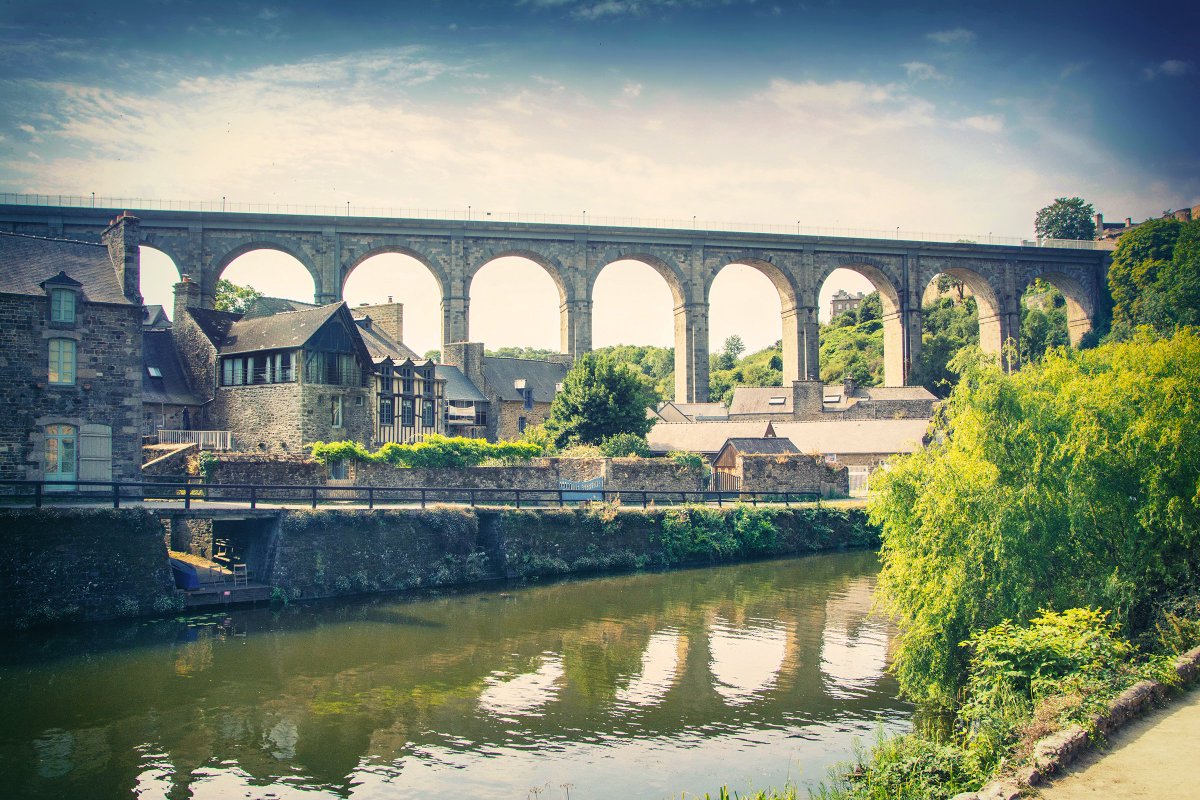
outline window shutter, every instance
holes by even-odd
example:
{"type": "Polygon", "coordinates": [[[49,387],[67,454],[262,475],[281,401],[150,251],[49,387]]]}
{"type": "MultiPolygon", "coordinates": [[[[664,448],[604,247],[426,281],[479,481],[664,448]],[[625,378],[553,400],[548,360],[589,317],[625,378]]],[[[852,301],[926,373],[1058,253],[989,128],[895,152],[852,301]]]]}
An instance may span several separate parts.
{"type": "Polygon", "coordinates": [[[112,481],[112,461],[111,426],[99,424],[85,424],[80,428],[79,443],[79,480],[98,481],[112,481]]]}

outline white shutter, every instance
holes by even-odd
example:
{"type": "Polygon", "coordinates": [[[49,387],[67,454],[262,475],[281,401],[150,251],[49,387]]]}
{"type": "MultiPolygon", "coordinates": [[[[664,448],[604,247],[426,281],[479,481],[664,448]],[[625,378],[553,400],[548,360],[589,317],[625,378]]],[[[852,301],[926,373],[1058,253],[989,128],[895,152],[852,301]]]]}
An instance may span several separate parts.
{"type": "Polygon", "coordinates": [[[86,424],[80,427],[79,444],[79,481],[112,481],[112,461],[111,426],[98,424],[86,424]]]}

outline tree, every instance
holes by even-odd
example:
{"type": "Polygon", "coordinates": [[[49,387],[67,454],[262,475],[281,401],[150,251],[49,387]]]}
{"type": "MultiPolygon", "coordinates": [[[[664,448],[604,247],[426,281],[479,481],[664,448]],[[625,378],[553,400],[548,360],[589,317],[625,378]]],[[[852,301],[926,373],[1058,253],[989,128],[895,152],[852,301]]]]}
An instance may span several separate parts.
{"type": "Polygon", "coordinates": [[[220,278],[217,283],[214,304],[215,310],[239,313],[245,313],[254,301],[262,297],[262,293],[249,286],[242,286],[220,278]]]}
{"type": "Polygon", "coordinates": [[[1109,286],[1113,301],[1113,338],[1128,338],[1135,327],[1147,325],[1166,336],[1178,326],[1200,324],[1200,220],[1184,224],[1172,218],[1147,221],[1121,236],[1113,253],[1109,274],[1109,286]]]}
{"type": "Polygon", "coordinates": [[[564,379],[563,389],[554,397],[546,427],[560,449],[576,445],[598,445],[613,435],[628,433],[644,436],[653,424],[645,412],[654,403],[654,395],[647,382],[633,369],[610,358],[588,353],[578,359],[564,379]]]}
{"type": "Polygon", "coordinates": [[[745,345],[740,336],[735,334],[726,338],[723,346],[724,352],[731,356],[732,360],[735,362],[740,358],[745,351],[745,345]]]}
{"type": "Polygon", "coordinates": [[[1170,339],[1155,339],[1149,332],[1090,350],[1059,349],[1009,375],[977,351],[966,351],[951,365],[962,377],[939,414],[937,443],[909,457],[898,458],[872,485],[871,520],[882,528],[881,583],[888,605],[902,627],[894,668],[903,690],[912,700],[951,705],[966,675],[968,653],[958,645],[975,632],[1010,620],[1021,625],[1045,609],[1110,608],[1128,635],[1149,626],[1156,597],[1192,587],[1200,564],[1200,409],[1194,401],[1194,387],[1200,384],[1200,334],[1185,329],[1170,339]]]}
{"type": "Polygon", "coordinates": [[[1095,210],[1091,204],[1078,197],[1056,198],[1054,202],[1038,211],[1035,218],[1035,233],[1038,238],[1089,240],[1095,238],[1095,210]]]}

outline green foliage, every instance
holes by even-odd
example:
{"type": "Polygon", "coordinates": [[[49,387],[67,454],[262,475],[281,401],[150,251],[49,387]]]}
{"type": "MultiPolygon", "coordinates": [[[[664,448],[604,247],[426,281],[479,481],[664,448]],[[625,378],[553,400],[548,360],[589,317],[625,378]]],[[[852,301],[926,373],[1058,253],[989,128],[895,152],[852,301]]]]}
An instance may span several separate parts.
{"type": "Polygon", "coordinates": [[[1007,376],[992,362],[966,350],[950,365],[963,376],[944,408],[939,425],[945,440],[915,455],[894,460],[892,469],[876,478],[870,514],[883,533],[881,582],[889,607],[902,624],[894,668],[904,693],[915,700],[949,706],[967,676],[966,654],[957,645],[977,630],[1008,620],[1029,620],[1043,608],[1106,607],[1128,633],[1146,626],[1155,595],[1190,584],[1200,567],[1200,415],[1194,388],[1200,384],[1200,335],[1185,330],[1170,340],[1154,340],[1148,335],[1086,351],[1053,350],[1041,361],[1007,376]]]}
{"type": "Polygon", "coordinates": [[[564,379],[563,388],[554,398],[545,427],[554,437],[556,446],[561,448],[577,444],[599,444],[615,434],[628,433],[645,436],[652,424],[646,413],[654,401],[654,394],[640,374],[627,365],[619,364],[611,358],[589,353],[579,358],[564,379]]]}
{"type": "Polygon", "coordinates": [[[425,352],[423,356],[424,360],[431,360],[440,363],[441,361],[441,349],[432,349],[425,352]]]}
{"type": "Polygon", "coordinates": [[[202,450],[197,457],[197,468],[200,475],[205,483],[210,483],[219,463],[219,458],[212,451],[202,450]]]}
{"type": "Polygon", "coordinates": [[[1037,238],[1046,238],[1076,240],[1089,240],[1095,238],[1095,210],[1091,204],[1078,197],[1057,198],[1052,204],[1041,209],[1036,214],[1034,228],[1037,238]]]}
{"type": "Polygon", "coordinates": [[[614,345],[594,350],[598,356],[609,358],[617,363],[626,364],[643,376],[645,381],[652,389],[657,401],[670,400],[674,395],[674,349],[654,346],[620,345],[614,345]]]}
{"type": "Polygon", "coordinates": [[[237,313],[245,313],[255,300],[262,297],[262,293],[249,286],[242,286],[223,279],[219,279],[215,288],[214,308],[219,311],[225,311],[237,313]]]}
{"type": "Polygon", "coordinates": [[[607,438],[599,446],[601,453],[606,457],[615,458],[632,456],[642,458],[647,458],[651,455],[648,443],[644,436],[631,433],[622,433],[607,438]]]}
{"type": "Polygon", "coordinates": [[[830,783],[818,788],[809,796],[822,800],[945,800],[961,792],[976,788],[983,782],[985,773],[975,754],[949,743],[942,743],[916,735],[886,736],[881,732],[873,750],[866,752],[856,748],[854,763],[839,765],[832,770],[830,783]]]}
{"type": "Polygon", "coordinates": [[[678,469],[694,475],[700,481],[708,478],[711,473],[711,468],[707,459],[703,456],[692,452],[678,451],[672,453],[670,457],[678,469]]]}
{"type": "Polygon", "coordinates": [[[556,357],[560,355],[559,351],[529,347],[507,346],[509,347],[501,347],[495,350],[485,350],[485,356],[503,357],[530,360],[546,360],[552,357],[556,357]]]}
{"type": "Polygon", "coordinates": [[[554,436],[541,424],[535,425],[527,425],[525,430],[519,438],[519,441],[539,446],[543,455],[554,455],[558,453],[554,443],[554,436]]]}
{"type": "Polygon", "coordinates": [[[940,297],[923,308],[923,343],[919,358],[913,366],[910,382],[921,385],[939,397],[947,396],[959,376],[948,366],[956,355],[966,347],[977,346],[979,341],[978,312],[974,297],[961,298],[963,284],[946,275],[938,277],[939,292],[944,287],[951,295],[940,297]]]}
{"type": "Polygon", "coordinates": [[[464,437],[448,437],[434,434],[422,441],[411,444],[386,443],[374,453],[369,452],[361,443],[349,441],[317,442],[309,446],[313,459],[323,464],[343,460],[353,460],[376,463],[386,463],[396,467],[427,468],[459,468],[476,466],[486,461],[496,461],[504,463],[520,463],[542,455],[542,448],[536,444],[520,441],[489,442],[483,439],[472,439],[464,437]]]}
{"type": "MultiPolygon", "coordinates": [[[[782,342],[777,342],[768,347],[739,359],[733,359],[731,351],[727,350],[719,354],[710,355],[709,396],[714,400],[720,400],[728,405],[732,398],[733,389],[738,386],[782,386],[782,342]]],[[[729,337],[738,340],[735,344],[735,351],[741,343],[740,337],[729,337]]]]}
{"type": "Polygon", "coordinates": [[[1020,307],[1019,356],[1023,364],[1041,359],[1048,349],[1070,345],[1068,323],[1065,311],[1066,299],[1055,287],[1041,280],[1035,280],[1026,291],[1020,307]]]}
{"type": "Polygon", "coordinates": [[[1109,286],[1113,301],[1113,334],[1115,338],[1128,339],[1136,327],[1145,325],[1151,327],[1161,335],[1168,335],[1181,325],[1200,325],[1200,219],[1185,224],[1173,218],[1149,220],[1121,237],[1113,254],[1109,274],[1109,286]]]}
{"type": "MultiPolygon", "coordinates": [[[[846,377],[851,377],[860,386],[875,386],[883,383],[883,364],[884,350],[882,324],[878,316],[871,316],[872,312],[868,310],[866,319],[861,323],[852,321],[857,319],[856,312],[845,312],[820,329],[820,355],[821,381],[828,383],[839,383],[846,377]]],[[[878,293],[872,293],[877,300],[878,293]]],[[[861,309],[867,305],[865,300],[861,309]]]]}

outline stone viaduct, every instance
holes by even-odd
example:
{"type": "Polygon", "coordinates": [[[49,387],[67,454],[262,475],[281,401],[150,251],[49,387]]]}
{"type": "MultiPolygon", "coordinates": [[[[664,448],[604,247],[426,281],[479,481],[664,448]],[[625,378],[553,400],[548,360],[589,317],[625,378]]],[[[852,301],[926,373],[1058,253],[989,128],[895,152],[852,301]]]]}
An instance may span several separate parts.
{"type": "Polygon", "coordinates": [[[882,296],[886,386],[905,385],[922,343],[921,297],[935,276],[945,273],[963,282],[978,300],[982,349],[999,354],[1006,339],[1018,337],[1020,296],[1037,277],[1055,285],[1066,297],[1071,341],[1076,344],[1091,329],[1101,305],[1109,254],[1104,250],[751,233],[578,225],[221,212],[85,208],[62,206],[0,205],[0,229],[33,235],[95,240],[113,217],[125,210],[141,218],[141,243],[169,255],[179,270],[201,284],[201,305],[212,306],[217,279],[236,258],[255,249],[272,249],[292,255],[312,274],[318,303],[337,302],[351,272],[369,258],[384,253],[402,253],[426,265],[441,288],[442,343],[467,341],[471,279],[486,264],[501,257],[520,256],[539,264],[552,278],[559,291],[562,351],[576,356],[592,349],[592,287],[604,266],[623,259],[647,264],[665,279],[674,299],[676,400],[698,403],[707,399],[709,360],[709,295],[714,279],[725,266],[738,263],[757,269],[776,286],[781,304],[784,382],[819,379],[818,293],[825,279],[836,269],[850,269],[868,278],[882,296]]]}

